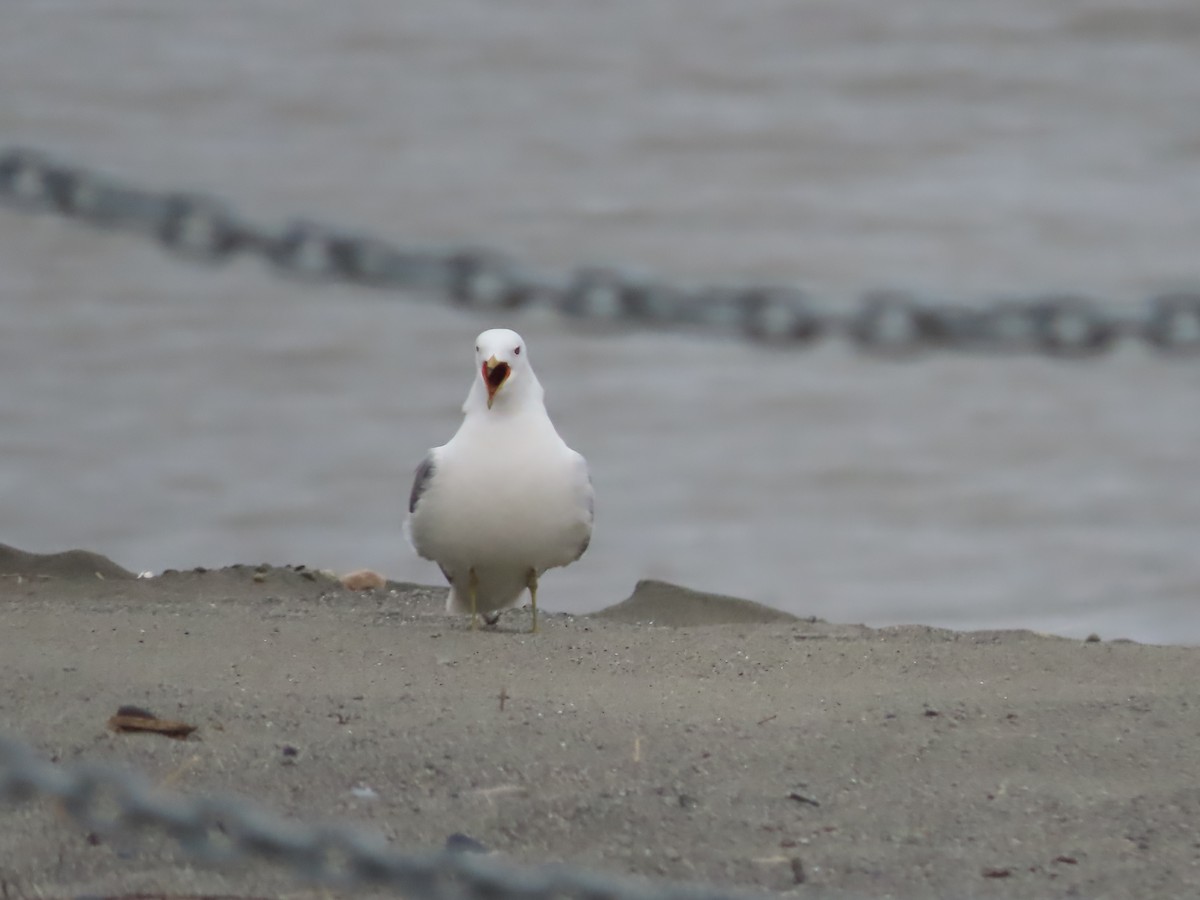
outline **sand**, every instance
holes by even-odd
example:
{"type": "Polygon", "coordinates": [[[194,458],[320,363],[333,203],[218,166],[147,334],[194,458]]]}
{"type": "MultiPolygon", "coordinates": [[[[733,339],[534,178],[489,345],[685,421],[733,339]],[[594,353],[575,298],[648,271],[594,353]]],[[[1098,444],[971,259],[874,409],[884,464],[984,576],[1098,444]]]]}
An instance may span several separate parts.
{"type": "MultiPolygon", "coordinates": [[[[797,618],[744,601],[643,582],[628,600],[594,616],[544,615],[541,634],[527,635],[528,611],[506,612],[497,629],[470,632],[464,619],[444,615],[442,588],[390,583],[386,590],[356,593],[307,568],[243,566],[138,579],[101,557],[77,552],[42,558],[0,547],[0,727],[61,762],[101,759],[137,767],[156,782],[182,792],[234,791],[291,816],[349,821],[381,832],[400,849],[435,848],[462,832],[515,862],[564,862],[599,870],[817,897],[1200,897],[1200,649],[1061,639],[1022,631],[959,633],[917,626],[878,629],[797,618]],[[105,722],[125,703],[198,726],[187,740],[109,731],[105,722]]],[[[0,810],[0,881],[8,897],[110,895],[157,891],[175,895],[322,896],[263,864],[222,872],[185,866],[162,845],[90,838],[46,802],[0,810]]]]}

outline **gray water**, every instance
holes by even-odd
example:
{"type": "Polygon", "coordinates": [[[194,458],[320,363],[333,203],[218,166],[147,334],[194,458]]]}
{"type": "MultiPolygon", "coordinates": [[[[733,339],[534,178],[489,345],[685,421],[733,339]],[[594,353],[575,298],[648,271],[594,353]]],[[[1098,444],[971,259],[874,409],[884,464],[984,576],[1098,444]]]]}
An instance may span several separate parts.
{"type": "MultiPolygon", "coordinates": [[[[138,570],[270,560],[337,568],[374,567],[396,578],[438,582],[437,568],[416,558],[399,532],[412,467],[456,428],[478,330],[507,323],[525,334],[561,433],[590,459],[598,496],[596,538],[583,561],[544,580],[545,606],[580,612],[623,599],[639,577],[655,576],[841,621],[1015,627],[1166,642],[1200,642],[1200,367],[1129,349],[1096,362],[932,357],[908,363],[870,361],[836,345],[798,354],[678,335],[589,335],[546,315],[488,321],[416,298],[285,282],[249,260],[218,271],[175,261],[138,240],[0,209],[0,540],[37,551],[87,546],[138,570]]],[[[305,214],[403,242],[491,244],[550,269],[613,260],[682,278],[794,280],[833,302],[885,284],[966,300],[1061,288],[1115,302],[1197,282],[1200,212],[1200,7],[1193,0],[950,2],[531,2],[208,2],[8,0],[0,14],[0,142],[29,144],[148,185],[212,190],[267,222],[305,214]]]]}

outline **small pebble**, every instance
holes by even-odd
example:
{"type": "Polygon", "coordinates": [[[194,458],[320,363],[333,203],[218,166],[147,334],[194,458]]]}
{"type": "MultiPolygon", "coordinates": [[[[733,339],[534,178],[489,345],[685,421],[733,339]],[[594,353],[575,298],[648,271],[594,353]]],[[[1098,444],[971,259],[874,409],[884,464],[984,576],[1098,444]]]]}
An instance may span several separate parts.
{"type": "Polygon", "coordinates": [[[462,833],[453,833],[446,838],[445,849],[452,852],[489,853],[488,848],[481,842],[462,833]]]}
{"type": "Polygon", "coordinates": [[[806,875],[801,857],[792,857],[790,860],[790,866],[793,876],[793,880],[795,884],[803,884],[806,880],[806,875]]]}
{"type": "Polygon", "coordinates": [[[386,588],[386,580],[377,572],[367,569],[361,569],[343,575],[340,580],[343,586],[349,590],[358,591],[386,588]]]}
{"type": "Polygon", "coordinates": [[[789,799],[796,801],[800,803],[810,805],[814,807],[819,807],[820,805],[819,801],[805,794],[798,791],[793,791],[787,795],[789,799]]]}

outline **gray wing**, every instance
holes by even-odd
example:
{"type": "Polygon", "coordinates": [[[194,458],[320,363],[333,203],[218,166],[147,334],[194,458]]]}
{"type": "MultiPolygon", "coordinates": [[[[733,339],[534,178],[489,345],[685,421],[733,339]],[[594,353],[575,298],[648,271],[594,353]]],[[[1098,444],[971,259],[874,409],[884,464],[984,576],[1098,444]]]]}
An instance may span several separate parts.
{"type": "Polygon", "coordinates": [[[417,467],[409,499],[409,513],[414,513],[420,498],[427,488],[434,474],[435,469],[434,454],[431,450],[417,467]]]}

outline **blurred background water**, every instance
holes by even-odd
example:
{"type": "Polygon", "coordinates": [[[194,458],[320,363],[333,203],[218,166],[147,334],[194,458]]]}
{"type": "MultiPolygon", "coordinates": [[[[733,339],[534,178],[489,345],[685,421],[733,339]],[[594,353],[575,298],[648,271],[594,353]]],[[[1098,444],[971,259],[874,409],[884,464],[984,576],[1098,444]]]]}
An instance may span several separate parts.
{"type": "MultiPolygon", "coordinates": [[[[380,570],[395,578],[440,582],[436,567],[415,557],[399,532],[412,470],[426,450],[452,434],[470,378],[474,333],[500,323],[524,332],[561,433],[590,459],[598,496],[596,538],[583,561],[544,580],[545,607],[582,612],[618,601],[648,575],[842,621],[1015,627],[1166,642],[1200,642],[1200,367],[1128,348],[1092,363],[934,356],[907,363],[870,360],[834,344],[812,352],[781,352],[688,336],[586,334],[547,315],[486,320],[414,298],[282,280],[250,260],[216,271],[183,264],[139,240],[0,209],[0,540],[40,552],[86,546],[138,570],[265,561],[380,570]]],[[[278,0],[164,4],[147,0],[9,0],[0,11],[0,142],[28,144],[142,184],[214,191],[266,222],[303,214],[419,244],[464,241],[498,247],[548,269],[612,260],[683,278],[792,280],[833,302],[885,284],[965,301],[1063,288],[1114,301],[1196,283],[1200,226],[1200,8],[1192,0],[1004,2],[809,0],[514,3],[278,0]]]]}

